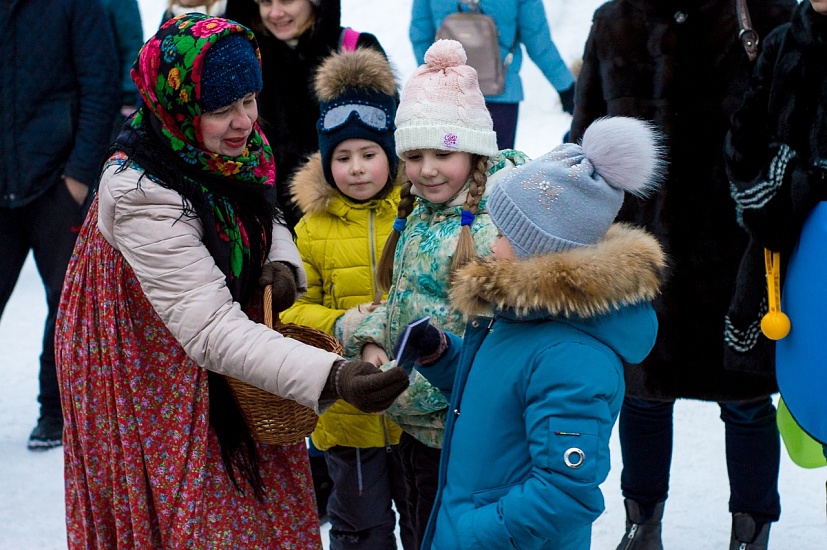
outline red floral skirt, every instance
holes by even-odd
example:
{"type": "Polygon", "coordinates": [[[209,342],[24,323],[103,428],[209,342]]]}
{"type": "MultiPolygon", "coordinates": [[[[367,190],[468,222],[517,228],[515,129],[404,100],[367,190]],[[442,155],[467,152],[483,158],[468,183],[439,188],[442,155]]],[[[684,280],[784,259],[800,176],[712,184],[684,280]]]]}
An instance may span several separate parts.
{"type": "Polygon", "coordinates": [[[318,549],[322,546],[305,444],[284,446],[259,445],[261,476],[266,490],[260,502],[241,475],[235,474],[244,494],[235,489],[225,470],[215,432],[209,425],[208,373],[189,358],[149,304],[133,272],[121,254],[108,243],[97,228],[97,204],[96,200],[81,231],[69,266],[57,321],[56,350],[64,418],[65,484],[68,548],[170,548],[318,549]]]}

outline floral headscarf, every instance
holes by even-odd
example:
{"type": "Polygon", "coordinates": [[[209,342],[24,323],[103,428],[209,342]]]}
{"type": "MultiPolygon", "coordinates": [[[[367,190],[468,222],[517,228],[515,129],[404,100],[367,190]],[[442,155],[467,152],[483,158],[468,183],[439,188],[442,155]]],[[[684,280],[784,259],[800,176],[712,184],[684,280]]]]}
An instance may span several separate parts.
{"type": "MultiPolygon", "coordinates": [[[[201,98],[201,74],[207,52],[212,45],[233,33],[243,34],[251,41],[260,62],[260,54],[252,31],[230,20],[209,17],[202,14],[192,13],[179,16],[166,22],[154,37],[145,43],[131,72],[133,78],[144,102],[161,123],[161,133],[171,148],[187,161],[204,169],[226,177],[273,185],[275,176],[272,152],[257,123],[244,152],[240,157],[232,158],[204,150],[200,123],[202,114],[199,102],[201,98]]],[[[133,125],[140,124],[140,121],[133,121],[133,125]]]]}
{"type": "Polygon", "coordinates": [[[156,34],[145,43],[131,72],[143,100],[144,105],[128,123],[115,145],[160,184],[178,191],[188,200],[205,227],[205,244],[226,276],[232,295],[245,309],[250,296],[249,281],[252,286],[270,245],[273,220],[276,213],[274,184],[275,168],[272,150],[256,122],[243,153],[235,158],[205,150],[201,129],[201,75],[207,53],[212,45],[232,34],[241,34],[250,39],[260,63],[260,55],[252,31],[232,21],[190,12],[166,22],[156,34]]]}

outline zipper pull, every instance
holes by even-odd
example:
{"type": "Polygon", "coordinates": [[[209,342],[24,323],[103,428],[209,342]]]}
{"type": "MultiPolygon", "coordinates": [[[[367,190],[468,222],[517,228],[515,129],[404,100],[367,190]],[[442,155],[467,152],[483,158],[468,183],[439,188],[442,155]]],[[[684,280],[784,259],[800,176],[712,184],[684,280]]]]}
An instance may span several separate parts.
{"type": "Polygon", "coordinates": [[[389,440],[389,437],[385,420],[385,413],[381,413],[379,417],[383,432],[384,441],[386,453],[392,453],[392,447],[389,440]]]}

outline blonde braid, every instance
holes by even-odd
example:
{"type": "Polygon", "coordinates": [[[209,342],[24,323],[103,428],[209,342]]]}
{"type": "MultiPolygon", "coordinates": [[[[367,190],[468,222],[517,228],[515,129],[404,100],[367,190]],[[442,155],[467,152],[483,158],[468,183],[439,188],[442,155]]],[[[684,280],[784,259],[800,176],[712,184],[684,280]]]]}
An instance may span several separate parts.
{"type": "MultiPolygon", "coordinates": [[[[479,205],[485,192],[487,180],[486,173],[486,168],[489,156],[473,155],[472,160],[473,167],[470,176],[469,188],[463,208],[473,215],[477,214],[479,205]]],[[[452,275],[457,270],[476,256],[476,251],[470,226],[462,224],[451,268],[452,275]]]]}
{"type": "MultiPolygon", "coordinates": [[[[393,264],[395,252],[401,233],[395,221],[394,227],[389,234],[383,249],[377,268],[377,285],[382,292],[386,292],[390,289],[393,278],[393,264]]],[[[412,183],[407,179],[400,189],[400,201],[398,207],[397,220],[406,220],[413,209],[416,197],[411,192],[412,183]]]]}

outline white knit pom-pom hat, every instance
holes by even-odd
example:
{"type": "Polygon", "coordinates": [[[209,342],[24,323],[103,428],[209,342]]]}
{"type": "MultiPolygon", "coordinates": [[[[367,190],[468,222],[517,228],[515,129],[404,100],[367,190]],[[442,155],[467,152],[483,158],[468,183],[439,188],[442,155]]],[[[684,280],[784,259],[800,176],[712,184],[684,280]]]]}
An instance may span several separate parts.
{"type": "Polygon", "coordinates": [[[594,244],[602,240],[621,208],[625,191],[641,197],[658,186],[663,178],[665,165],[661,134],[649,123],[629,117],[611,117],[597,120],[587,128],[580,145],[564,144],[538,158],[512,170],[492,190],[487,203],[487,209],[493,221],[512,246],[516,255],[522,258],[594,244]]]}
{"type": "Polygon", "coordinates": [[[416,149],[436,149],[450,151],[460,151],[487,156],[494,156],[498,151],[496,138],[491,117],[486,107],[484,98],[480,90],[476,70],[466,64],[467,56],[461,44],[454,40],[437,40],[425,53],[425,64],[419,67],[404,88],[397,111],[395,137],[397,154],[416,149]]]}

